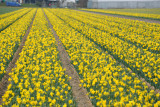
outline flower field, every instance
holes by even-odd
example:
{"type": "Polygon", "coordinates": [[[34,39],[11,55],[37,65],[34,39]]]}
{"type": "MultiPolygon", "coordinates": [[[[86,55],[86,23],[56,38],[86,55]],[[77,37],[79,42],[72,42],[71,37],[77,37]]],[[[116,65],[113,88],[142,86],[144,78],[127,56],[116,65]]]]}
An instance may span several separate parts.
{"type": "Polygon", "coordinates": [[[156,19],[159,20],[160,18],[160,12],[158,8],[158,10],[156,9],[152,9],[148,10],[150,9],[146,10],[147,9],[140,10],[140,9],[136,11],[136,8],[135,10],[133,9],[129,10],[129,8],[127,12],[127,9],[123,11],[123,9],[119,9],[118,11],[118,9],[112,10],[96,9],[81,9],[83,10],[97,12],[111,14],[115,14],[127,16],[137,17],[146,18],[156,19]],[[143,11],[141,13],[137,12],[139,11],[143,11]],[[146,12],[150,11],[149,12],[149,13],[146,12]]]}
{"type": "Polygon", "coordinates": [[[31,10],[32,9],[27,8],[29,9],[24,8],[23,11],[19,12],[19,11],[10,16],[6,17],[7,18],[0,19],[0,31],[4,29],[10,25],[11,24],[18,19],[31,10]],[[16,15],[16,13],[17,13],[17,14],[16,15]]]}
{"type": "MultiPolygon", "coordinates": [[[[7,66],[11,60],[13,56],[14,53],[17,49],[20,44],[22,38],[25,34],[25,33],[27,30],[29,26],[36,11],[36,9],[31,10],[28,14],[27,14],[20,19],[10,26],[8,27],[4,30],[0,32],[0,39],[1,37],[0,46],[1,46],[0,55],[0,81],[4,75],[5,71],[6,72],[5,70],[7,66]]],[[[11,17],[10,15],[9,17],[11,17]]]]}
{"type": "Polygon", "coordinates": [[[20,57],[16,64],[18,66],[12,70],[14,71],[8,75],[12,76],[8,80],[11,81],[6,92],[2,98],[4,103],[1,105],[12,106],[45,106],[50,106],[57,105],[55,106],[64,105],[75,105],[75,103],[72,99],[71,92],[71,88],[69,85],[68,81],[69,77],[68,76],[64,74],[64,70],[62,67],[58,58],[58,52],[56,48],[55,41],[51,32],[48,26],[46,25],[48,24],[41,9],[38,9],[33,23],[33,27],[32,27],[27,39],[25,46],[20,54],[20,57]]]}
{"type": "MultiPolygon", "coordinates": [[[[120,61],[122,62],[129,67],[139,75],[143,76],[147,81],[158,88],[159,88],[160,85],[159,85],[158,81],[160,81],[160,67],[159,69],[160,61],[160,53],[159,55],[160,50],[158,49],[156,49],[160,47],[155,48],[157,53],[152,52],[151,48],[142,46],[135,43],[131,41],[126,40],[125,38],[121,39],[121,37],[117,37],[116,34],[112,34],[116,32],[116,30],[112,33],[113,30],[109,32],[108,32],[95,28],[95,26],[98,26],[94,20],[86,20],[89,21],[85,23],[84,21],[82,22],[75,18],[72,17],[74,17],[76,12],[74,10],[73,12],[69,10],[70,14],[70,16],[67,16],[67,14],[66,10],[60,11],[57,10],[57,13],[55,9],[54,12],[57,15],[75,29],[79,31],[88,38],[89,38],[96,43],[106,50],[108,51],[120,61]],[[94,23],[92,24],[87,24],[89,23],[94,23]],[[73,20],[70,19],[73,18],[73,20]]],[[[137,35],[140,35],[138,36],[135,34],[137,37],[137,38],[133,36],[132,37],[135,38],[135,41],[140,41],[139,37],[140,39],[141,35],[144,41],[145,39],[143,36],[143,32],[137,35]]],[[[158,35],[158,38],[159,39],[150,37],[150,40],[157,41],[156,44],[159,45],[160,45],[159,42],[160,39],[158,35]]],[[[118,29],[115,25],[115,27],[107,25],[113,29],[118,29]]],[[[154,42],[146,41],[146,45],[147,43],[153,44],[154,42]]],[[[127,36],[128,34],[127,30],[123,32],[126,33],[127,36]]],[[[156,46],[157,45],[148,45],[152,47],[156,46]]],[[[153,30],[152,34],[157,32],[153,30]]],[[[99,26],[104,26],[102,25],[104,24],[100,25],[100,23],[99,22],[99,26]]],[[[149,38],[145,36],[147,40],[149,38]]],[[[129,37],[127,37],[132,39],[131,37],[132,36],[129,37]]]]}
{"type": "Polygon", "coordinates": [[[79,76],[80,83],[78,87],[85,88],[93,106],[98,107],[160,107],[160,92],[155,91],[160,88],[160,25],[143,22],[124,19],[114,18],[107,16],[97,15],[69,9],[65,9],[33,8],[34,9],[29,8],[27,9],[22,9],[15,11],[15,13],[7,13],[8,15],[1,19],[5,21],[10,18],[12,21],[12,16],[14,21],[13,23],[0,32],[1,41],[0,42],[1,47],[0,54],[0,81],[4,76],[9,63],[12,59],[15,52],[20,45],[22,39],[33,20],[33,24],[30,29],[29,33],[22,50],[19,54],[20,56],[16,63],[16,65],[9,74],[9,83],[4,95],[2,97],[2,103],[0,103],[0,107],[11,106],[15,107],[32,106],[40,106],[44,107],[48,106],[63,107],[77,107],[77,102],[76,98],[72,92],[72,87],[70,84],[71,77],[65,74],[66,69],[64,68],[60,59],[59,51],[57,47],[58,44],[52,31],[54,29],[68,54],[71,61],[79,76]],[[22,14],[16,14],[17,11],[22,11],[22,14]],[[53,28],[49,27],[50,22],[53,28]],[[149,83],[154,89],[149,87],[149,83]],[[15,17],[19,17],[18,21],[15,17]]]}

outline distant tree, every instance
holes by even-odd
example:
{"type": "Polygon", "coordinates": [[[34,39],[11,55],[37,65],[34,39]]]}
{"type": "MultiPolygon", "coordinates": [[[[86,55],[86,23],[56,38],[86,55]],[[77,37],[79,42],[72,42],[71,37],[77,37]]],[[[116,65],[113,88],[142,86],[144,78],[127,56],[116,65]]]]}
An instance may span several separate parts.
{"type": "Polygon", "coordinates": [[[46,7],[46,2],[49,0],[35,0],[35,2],[38,6],[42,7],[46,7]]]}
{"type": "Polygon", "coordinates": [[[58,5],[59,3],[59,7],[62,6],[63,6],[64,2],[68,1],[66,0],[59,0],[58,5]]]}
{"type": "Polygon", "coordinates": [[[66,1],[68,0],[60,0],[62,4],[66,1]]]}
{"type": "Polygon", "coordinates": [[[42,2],[44,1],[40,0],[36,0],[35,3],[39,6],[41,7],[42,6],[42,2]]]}

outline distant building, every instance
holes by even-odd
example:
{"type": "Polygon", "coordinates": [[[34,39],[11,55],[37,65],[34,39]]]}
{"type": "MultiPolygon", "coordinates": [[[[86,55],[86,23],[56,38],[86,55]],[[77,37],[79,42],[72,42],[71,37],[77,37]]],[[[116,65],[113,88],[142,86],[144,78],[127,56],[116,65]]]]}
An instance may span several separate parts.
{"type": "Polygon", "coordinates": [[[23,0],[18,0],[18,2],[22,4],[23,2],[23,0]]]}
{"type": "Polygon", "coordinates": [[[79,0],[75,0],[76,4],[80,3],[79,2],[79,0]]]}
{"type": "Polygon", "coordinates": [[[88,0],[76,0],[77,6],[83,8],[87,8],[87,4],[88,0]]]}
{"type": "Polygon", "coordinates": [[[160,0],[88,0],[87,7],[88,8],[100,8],[104,9],[113,8],[160,8],[160,0]]]}
{"type": "Polygon", "coordinates": [[[48,4],[49,6],[54,8],[59,7],[59,0],[48,0],[48,4]]]}
{"type": "Polygon", "coordinates": [[[61,1],[63,0],[48,0],[48,4],[49,6],[54,8],[55,6],[55,8],[58,7],[63,7],[61,8],[67,7],[67,0],[61,1]]]}

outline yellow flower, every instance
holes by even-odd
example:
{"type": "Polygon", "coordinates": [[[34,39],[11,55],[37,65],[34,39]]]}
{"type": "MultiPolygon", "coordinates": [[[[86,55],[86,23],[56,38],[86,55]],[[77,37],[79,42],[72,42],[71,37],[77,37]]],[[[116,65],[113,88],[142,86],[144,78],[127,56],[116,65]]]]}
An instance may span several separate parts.
{"type": "Polygon", "coordinates": [[[121,87],[118,88],[120,92],[123,92],[123,88],[121,87]]]}
{"type": "Polygon", "coordinates": [[[73,65],[77,65],[78,64],[75,60],[73,63],[73,65]]]}
{"type": "Polygon", "coordinates": [[[53,98],[54,93],[52,92],[50,94],[53,98]]]}
{"type": "Polygon", "coordinates": [[[56,95],[59,96],[60,96],[60,92],[57,92],[56,95]]]}
{"type": "Polygon", "coordinates": [[[68,90],[72,89],[70,88],[72,87],[68,86],[68,90]]]}
{"type": "Polygon", "coordinates": [[[79,84],[79,87],[82,87],[82,84],[79,84]]]}
{"type": "Polygon", "coordinates": [[[17,98],[18,105],[19,104],[21,103],[21,98],[17,98]]]}
{"type": "Polygon", "coordinates": [[[69,80],[73,79],[71,78],[73,77],[69,77],[69,80]]]}
{"type": "Polygon", "coordinates": [[[159,98],[160,96],[159,92],[158,94],[157,92],[156,97],[159,98]]]}
{"type": "Polygon", "coordinates": [[[114,97],[117,97],[119,94],[119,92],[116,92],[114,95],[114,97]]]}
{"type": "Polygon", "coordinates": [[[63,107],[67,107],[67,106],[66,102],[63,106],[63,107]]]}
{"type": "Polygon", "coordinates": [[[98,102],[97,101],[96,106],[100,106],[100,102],[98,102]]]}
{"type": "Polygon", "coordinates": [[[104,92],[103,94],[106,96],[110,95],[109,94],[109,92],[104,92]]]}
{"type": "Polygon", "coordinates": [[[51,103],[54,104],[56,103],[56,100],[54,98],[51,103]]]}
{"type": "Polygon", "coordinates": [[[72,104],[74,102],[71,100],[69,100],[69,104],[72,104]]]}

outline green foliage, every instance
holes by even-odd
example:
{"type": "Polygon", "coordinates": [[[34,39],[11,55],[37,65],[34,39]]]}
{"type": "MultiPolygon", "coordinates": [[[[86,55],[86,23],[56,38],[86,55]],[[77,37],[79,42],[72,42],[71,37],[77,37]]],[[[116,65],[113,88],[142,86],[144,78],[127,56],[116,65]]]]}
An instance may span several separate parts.
{"type": "MultiPolygon", "coordinates": [[[[0,7],[0,14],[2,14],[10,12],[21,9],[23,8],[17,7],[0,7]]],[[[0,3],[0,6],[3,6],[1,5],[5,3],[0,3]]]]}
{"type": "Polygon", "coordinates": [[[24,3],[26,4],[22,4],[21,7],[39,7],[39,5],[35,4],[30,4],[24,3]]]}

